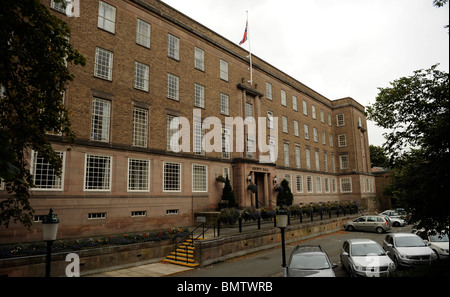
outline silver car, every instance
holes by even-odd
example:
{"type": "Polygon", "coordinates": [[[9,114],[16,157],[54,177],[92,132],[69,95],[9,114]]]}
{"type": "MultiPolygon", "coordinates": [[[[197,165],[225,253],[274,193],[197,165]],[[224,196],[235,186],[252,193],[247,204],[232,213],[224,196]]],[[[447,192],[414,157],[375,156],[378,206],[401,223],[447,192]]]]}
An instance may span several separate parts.
{"type": "Polygon", "coordinates": [[[387,255],[380,245],[373,240],[365,239],[349,239],[344,242],[341,252],[340,258],[343,268],[349,272],[353,277],[360,276],[367,276],[371,277],[386,276],[391,272],[395,271],[396,267],[394,263],[387,255]]]}
{"type": "Polygon", "coordinates": [[[392,225],[389,217],[378,215],[368,215],[359,217],[352,221],[347,222],[343,224],[343,228],[349,231],[359,230],[360,231],[375,231],[378,233],[382,233],[387,231],[391,229],[392,225]]]}
{"type": "Polygon", "coordinates": [[[419,236],[409,233],[394,233],[386,235],[386,236],[383,242],[383,248],[387,253],[389,257],[393,260],[397,267],[407,267],[430,264],[433,261],[437,259],[436,253],[429,247],[425,243],[419,236]]]}
{"type": "Polygon", "coordinates": [[[327,255],[320,246],[308,245],[298,245],[294,250],[291,255],[288,263],[287,272],[287,277],[335,277],[335,274],[333,270],[337,265],[331,263],[327,255]]]}

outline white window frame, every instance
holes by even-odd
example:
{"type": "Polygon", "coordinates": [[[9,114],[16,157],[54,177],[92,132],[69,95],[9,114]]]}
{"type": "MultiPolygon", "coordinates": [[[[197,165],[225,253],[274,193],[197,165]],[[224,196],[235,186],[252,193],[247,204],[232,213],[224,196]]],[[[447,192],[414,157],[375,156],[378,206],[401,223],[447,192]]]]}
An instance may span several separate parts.
{"type": "Polygon", "coordinates": [[[197,47],[195,47],[194,54],[194,65],[195,69],[202,71],[206,70],[205,69],[205,63],[204,54],[204,50],[201,49],[197,47]]]}
{"type": "Polygon", "coordinates": [[[170,114],[166,114],[166,147],[167,151],[173,151],[178,152],[180,148],[180,144],[178,143],[178,139],[174,139],[173,138],[174,142],[172,142],[172,136],[179,131],[179,128],[175,129],[171,129],[170,125],[172,121],[176,121],[173,123],[179,127],[179,117],[170,114]],[[171,149],[174,148],[174,150],[171,149]]]}
{"type": "Polygon", "coordinates": [[[208,167],[207,165],[199,164],[192,164],[192,192],[207,192],[208,190],[208,167]],[[202,172],[196,172],[196,169],[202,170],[202,172]]]}
{"type": "Polygon", "coordinates": [[[107,80],[112,81],[113,63],[114,56],[113,52],[107,50],[99,47],[96,47],[95,61],[94,74],[95,77],[107,80]]]}
{"type": "Polygon", "coordinates": [[[347,134],[341,134],[339,135],[338,136],[338,147],[345,147],[347,146],[346,135],[347,134]]]}
{"type": "Polygon", "coordinates": [[[307,103],[304,99],[302,103],[303,114],[306,116],[308,116],[308,114],[307,103]]]}
{"type": "Polygon", "coordinates": [[[314,187],[313,180],[312,176],[309,175],[307,176],[306,177],[307,193],[313,193],[314,191],[314,187]]]}
{"type": "Polygon", "coordinates": [[[151,34],[151,24],[138,18],[137,20],[136,31],[136,43],[147,48],[150,48],[151,34]]]}
{"type": "Polygon", "coordinates": [[[148,65],[135,61],[134,70],[134,88],[144,91],[149,91],[149,65],[148,65]]]}
{"type": "Polygon", "coordinates": [[[305,139],[309,140],[309,126],[306,124],[304,124],[304,129],[305,139]]]}
{"type": "Polygon", "coordinates": [[[194,125],[193,129],[194,129],[193,139],[194,145],[193,143],[193,148],[194,154],[199,155],[205,155],[205,153],[203,145],[203,141],[205,134],[205,129],[203,129],[202,120],[199,118],[194,118],[194,125]]]}
{"type": "Polygon", "coordinates": [[[230,133],[230,129],[226,128],[222,128],[222,158],[227,159],[231,158],[230,157],[231,146],[230,140],[231,135],[230,133]]]}
{"type": "Polygon", "coordinates": [[[133,143],[132,145],[136,147],[147,147],[148,145],[148,110],[143,108],[137,107],[133,107],[133,143]]]}
{"type": "Polygon", "coordinates": [[[272,93],[272,84],[271,84],[267,82],[266,83],[266,98],[269,100],[273,100],[272,93]]]}
{"type": "Polygon", "coordinates": [[[282,116],[282,132],[284,133],[288,133],[288,120],[286,116],[282,116]]]}
{"type": "Polygon", "coordinates": [[[299,124],[297,120],[294,120],[294,136],[300,137],[299,136],[299,124]]]}
{"type": "Polygon", "coordinates": [[[337,127],[345,126],[345,119],[344,114],[338,114],[336,115],[337,127]]]}
{"type": "Polygon", "coordinates": [[[286,92],[285,90],[281,90],[281,105],[283,106],[287,106],[287,97],[286,92]]]}
{"type": "Polygon", "coordinates": [[[296,166],[297,168],[301,168],[301,158],[300,147],[299,145],[295,145],[295,150],[296,162],[296,166]]]}
{"type": "Polygon", "coordinates": [[[228,68],[228,62],[224,60],[220,59],[220,79],[221,79],[228,82],[229,71],[228,68]]]}
{"type": "Polygon", "coordinates": [[[320,155],[318,150],[315,150],[315,167],[316,171],[320,171],[320,155]]]}
{"type": "Polygon", "coordinates": [[[305,151],[306,164],[306,168],[309,170],[311,170],[311,162],[310,149],[308,148],[306,148],[305,151]]]}
{"type": "Polygon", "coordinates": [[[294,95],[292,96],[293,110],[296,111],[298,110],[298,106],[297,101],[298,101],[296,96],[294,95]]]}
{"type": "Polygon", "coordinates": [[[177,37],[169,33],[168,36],[168,57],[178,61],[180,60],[180,39],[177,37]]]}
{"type": "Polygon", "coordinates": [[[274,127],[274,119],[273,112],[268,110],[267,113],[267,126],[269,129],[273,129],[274,127]]]}
{"type": "Polygon", "coordinates": [[[111,107],[111,101],[99,98],[94,97],[92,103],[91,128],[90,139],[96,141],[105,142],[109,142],[110,136],[110,129],[111,107]]]}
{"type": "Polygon", "coordinates": [[[322,193],[322,178],[320,176],[316,176],[316,183],[315,181],[316,187],[316,193],[322,193]]]}
{"type": "Polygon", "coordinates": [[[128,158],[128,162],[127,185],[127,192],[150,192],[150,160],[135,158],[128,158]],[[131,167],[133,162],[140,166],[145,164],[146,168],[139,170],[131,167]],[[131,188],[131,183],[135,178],[140,179],[136,182],[134,182],[131,188]],[[135,185],[138,184],[138,186],[135,185]]]}
{"type": "Polygon", "coordinates": [[[104,30],[114,34],[115,32],[116,9],[117,8],[105,2],[101,1],[99,1],[98,20],[98,28],[100,28],[104,30]]]}
{"type": "Polygon", "coordinates": [[[205,108],[205,87],[199,84],[195,83],[194,86],[194,106],[202,108],[205,108]]]}
{"type": "Polygon", "coordinates": [[[332,191],[333,193],[337,193],[337,180],[336,178],[332,178],[332,191]]]}
{"type": "Polygon", "coordinates": [[[229,96],[226,94],[220,93],[221,114],[225,115],[229,115],[229,96]]]}
{"type": "Polygon", "coordinates": [[[301,175],[296,175],[296,192],[299,193],[303,193],[303,176],[301,175]]]}
{"type": "Polygon", "coordinates": [[[168,99],[179,101],[179,77],[175,75],[168,73],[167,74],[167,98],[170,98],[168,99]]]}
{"type": "Polygon", "coordinates": [[[163,192],[181,192],[181,184],[182,172],[181,163],[164,161],[163,164],[163,192]],[[175,189],[170,189],[166,188],[166,182],[168,182],[166,175],[166,165],[170,164],[174,166],[173,168],[179,167],[178,168],[178,179],[173,179],[173,184],[175,189]]]}
{"type": "Polygon", "coordinates": [[[352,193],[352,181],[351,177],[342,177],[344,178],[340,178],[340,192],[343,193],[352,193]]]}
{"type": "Polygon", "coordinates": [[[345,155],[341,155],[339,156],[340,162],[340,169],[342,170],[349,169],[349,159],[347,154],[345,155]]]}
{"type": "Polygon", "coordinates": [[[329,177],[324,177],[324,187],[325,193],[330,193],[330,181],[329,177]]]}
{"type": "Polygon", "coordinates": [[[84,182],[83,187],[84,191],[90,192],[94,191],[103,192],[110,192],[112,183],[112,167],[113,163],[112,156],[104,155],[92,154],[86,153],[85,155],[84,178],[84,182]],[[104,176],[102,183],[103,185],[100,187],[89,186],[87,181],[89,172],[92,171],[93,175],[95,172],[99,173],[101,169],[104,176]],[[92,168],[88,167],[88,161],[91,157],[93,159],[97,158],[97,160],[102,159],[105,161],[105,168],[99,167],[92,168]],[[100,168],[100,170],[96,170],[96,168],[100,168]]]}
{"type": "Polygon", "coordinates": [[[285,143],[283,144],[284,160],[284,165],[285,167],[289,167],[290,163],[289,147],[289,143],[285,143]]]}
{"type": "MultiPolygon", "coordinates": [[[[42,158],[38,156],[38,152],[32,150],[32,153],[30,165],[30,172],[32,175],[34,187],[30,189],[34,191],[64,191],[65,162],[65,151],[55,151],[61,158],[62,162],[61,175],[56,177],[54,170],[49,163],[42,158]],[[39,176],[46,177],[44,181],[53,183],[49,188],[47,185],[43,187],[42,186],[36,187],[36,178],[39,176]],[[39,174],[37,173],[38,167],[40,168],[41,173],[39,174]],[[38,165],[38,159],[40,163],[38,165]]],[[[4,183],[0,182],[0,187],[4,183]]]]}

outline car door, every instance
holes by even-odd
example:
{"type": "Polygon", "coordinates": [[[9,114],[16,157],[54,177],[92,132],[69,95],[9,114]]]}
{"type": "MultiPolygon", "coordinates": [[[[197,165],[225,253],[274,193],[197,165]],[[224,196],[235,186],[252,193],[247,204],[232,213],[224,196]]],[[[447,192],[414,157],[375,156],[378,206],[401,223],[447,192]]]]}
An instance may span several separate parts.
{"type": "Polygon", "coordinates": [[[342,248],[341,252],[341,256],[340,257],[342,266],[346,269],[349,269],[349,243],[346,241],[345,241],[342,248]]]}
{"type": "Polygon", "coordinates": [[[353,221],[354,223],[355,229],[358,230],[365,230],[366,218],[365,216],[357,218],[353,221]]]}
{"type": "Polygon", "coordinates": [[[386,235],[385,240],[383,242],[383,248],[392,260],[393,258],[393,239],[391,235],[386,235]]]}
{"type": "Polygon", "coordinates": [[[377,222],[377,217],[372,216],[368,216],[366,222],[364,231],[375,231],[376,228],[378,223],[377,222]]]}

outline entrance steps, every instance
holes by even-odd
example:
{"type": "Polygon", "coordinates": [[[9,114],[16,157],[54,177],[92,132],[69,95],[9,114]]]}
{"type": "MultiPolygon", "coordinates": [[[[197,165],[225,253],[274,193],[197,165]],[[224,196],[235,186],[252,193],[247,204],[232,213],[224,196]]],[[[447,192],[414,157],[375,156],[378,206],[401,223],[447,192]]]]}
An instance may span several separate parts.
{"type": "Polygon", "coordinates": [[[199,262],[195,261],[194,257],[195,245],[195,241],[200,239],[195,239],[192,237],[188,237],[185,241],[178,245],[176,249],[163,259],[162,262],[175,264],[184,266],[189,267],[195,267],[199,266],[199,262]]]}

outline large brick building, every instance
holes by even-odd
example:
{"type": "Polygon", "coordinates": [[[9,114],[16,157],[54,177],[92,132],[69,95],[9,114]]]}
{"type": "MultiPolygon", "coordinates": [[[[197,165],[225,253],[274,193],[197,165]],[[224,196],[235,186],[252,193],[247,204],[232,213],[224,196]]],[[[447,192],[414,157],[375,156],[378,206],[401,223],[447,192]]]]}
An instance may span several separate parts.
{"type": "MultiPolygon", "coordinates": [[[[35,222],[39,222],[51,206],[61,221],[58,238],[146,230],[193,225],[195,212],[216,210],[224,184],[216,182],[216,177],[228,174],[240,207],[275,206],[276,200],[275,185],[283,179],[290,181],[295,203],[355,200],[364,206],[375,196],[374,179],[370,172],[370,161],[366,119],[363,106],[351,98],[330,100],[257,57],[253,56],[253,83],[249,83],[249,64],[247,51],[160,1],[154,0],[97,0],[81,1],[79,17],[67,17],[59,5],[48,0],[42,1],[56,15],[71,26],[70,42],[86,57],[86,67],[68,65],[75,78],[65,90],[65,103],[72,113],[72,127],[77,136],[77,142],[69,152],[58,135],[48,135],[61,153],[64,166],[62,176],[56,177],[43,159],[31,152],[29,158],[36,186],[32,191],[31,203],[35,211],[35,222]],[[248,116],[267,118],[263,125],[256,126],[258,130],[267,128],[263,136],[250,133],[247,125],[244,131],[243,152],[227,151],[228,146],[240,144],[235,126],[225,125],[226,118],[244,118],[248,116]],[[221,120],[222,150],[206,151],[201,146],[202,127],[201,122],[210,116],[221,120]],[[189,151],[174,152],[178,146],[170,141],[176,130],[170,127],[171,119],[187,118],[191,133],[189,137],[189,151]],[[269,145],[269,153],[261,153],[260,139],[269,145]],[[246,189],[249,183],[257,184],[258,190],[256,194],[246,189]],[[260,162],[260,157],[268,154],[274,162],[260,162]],[[277,128],[278,138],[270,138],[270,132],[277,128]]],[[[35,223],[30,232],[18,224],[0,230],[2,241],[12,241],[41,239],[41,225],[35,223]]],[[[0,195],[7,195],[3,188],[0,195]]]]}

